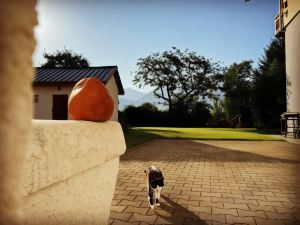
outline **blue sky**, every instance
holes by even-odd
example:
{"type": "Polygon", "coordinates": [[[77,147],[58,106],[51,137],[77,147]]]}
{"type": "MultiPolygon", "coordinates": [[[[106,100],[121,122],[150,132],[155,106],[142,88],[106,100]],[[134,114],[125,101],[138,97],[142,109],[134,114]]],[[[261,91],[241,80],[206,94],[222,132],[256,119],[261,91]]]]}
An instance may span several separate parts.
{"type": "MultiPolygon", "coordinates": [[[[92,1],[66,0],[62,1],[56,0],[40,0],[37,6],[39,24],[35,30],[37,46],[33,59],[35,66],[39,66],[43,60],[43,53],[62,49],[65,47],[88,58],[92,66],[118,65],[123,86],[137,89],[132,83],[133,76],[131,72],[135,71],[137,59],[148,55],[154,52],[161,52],[174,46],[183,50],[187,48],[196,52],[204,57],[223,62],[224,67],[234,62],[250,59],[256,63],[263,53],[263,49],[274,37],[274,18],[278,10],[278,0],[252,0],[248,2],[241,0],[106,0],[92,1]]],[[[143,91],[149,91],[148,87],[143,91]]]]}

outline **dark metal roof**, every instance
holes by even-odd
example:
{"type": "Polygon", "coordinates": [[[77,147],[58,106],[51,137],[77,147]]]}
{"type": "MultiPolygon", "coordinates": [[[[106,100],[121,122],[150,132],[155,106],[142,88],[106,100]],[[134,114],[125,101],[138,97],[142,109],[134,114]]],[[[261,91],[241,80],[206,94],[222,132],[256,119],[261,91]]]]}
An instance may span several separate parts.
{"type": "Polygon", "coordinates": [[[35,73],[34,84],[40,84],[71,83],[75,83],[84,78],[95,77],[101,80],[105,85],[112,76],[114,76],[118,87],[119,95],[123,95],[124,91],[118,71],[117,66],[105,66],[103,67],[99,67],[77,68],[64,68],[60,67],[54,68],[47,68],[35,67],[35,73]]]}

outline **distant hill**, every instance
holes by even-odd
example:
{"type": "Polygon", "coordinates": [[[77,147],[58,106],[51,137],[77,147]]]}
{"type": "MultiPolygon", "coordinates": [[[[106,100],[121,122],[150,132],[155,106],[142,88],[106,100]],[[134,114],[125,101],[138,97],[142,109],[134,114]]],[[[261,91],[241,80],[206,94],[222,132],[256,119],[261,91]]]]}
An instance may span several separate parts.
{"type": "Polygon", "coordinates": [[[126,99],[130,101],[136,101],[144,96],[146,93],[141,92],[130,88],[125,88],[124,91],[125,91],[125,95],[119,97],[123,98],[121,99],[126,99]]]}
{"type": "Polygon", "coordinates": [[[159,100],[155,97],[153,92],[150,92],[146,93],[129,88],[125,88],[124,91],[125,91],[125,95],[119,97],[119,110],[124,110],[127,105],[133,105],[138,106],[144,103],[148,102],[155,105],[160,109],[164,109],[164,107],[162,105],[158,104],[159,100]]]}
{"type": "MultiPolygon", "coordinates": [[[[121,96],[119,96],[119,109],[120,111],[124,110],[126,106],[131,105],[138,106],[142,104],[147,102],[152,104],[159,108],[161,110],[163,110],[167,108],[168,107],[161,105],[163,104],[158,104],[159,100],[159,99],[155,97],[154,93],[152,91],[147,93],[139,91],[129,88],[125,88],[124,91],[125,91],[125,95],[121,96]]],[[[208,104],[213,105],[213,100],[211,99],[205,98],[204,101],[206,101],[208,104]]],[[[219,95],[219,99],[223,100],[224,99],[224,95],[219,91],[216,93],[219,95]]]]}

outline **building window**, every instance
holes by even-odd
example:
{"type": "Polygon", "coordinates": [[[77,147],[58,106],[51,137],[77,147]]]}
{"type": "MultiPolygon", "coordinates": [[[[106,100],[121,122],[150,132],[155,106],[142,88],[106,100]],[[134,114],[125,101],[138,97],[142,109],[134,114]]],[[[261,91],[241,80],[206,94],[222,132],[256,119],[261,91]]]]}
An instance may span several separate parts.
{"type": "Polygon", "coordinates": [[[285,1],[283,5],[284,8],[287,8],[288,6],[288,1],[285,1]]]}
{"type": "Polygon", "coordinates": [[[39,101],[39,95],[34,95],[34,103],[38,103],[39,101]]]}

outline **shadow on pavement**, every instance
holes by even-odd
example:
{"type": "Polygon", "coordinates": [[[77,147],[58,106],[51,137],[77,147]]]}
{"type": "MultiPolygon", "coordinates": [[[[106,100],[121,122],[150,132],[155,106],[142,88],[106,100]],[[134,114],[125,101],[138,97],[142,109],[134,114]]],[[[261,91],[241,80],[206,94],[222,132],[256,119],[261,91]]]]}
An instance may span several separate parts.
{"type": "Polygon", "coordinates": [[[195,225],[207,225],[207,223],[199,218],[196,214],[176,203],[167,197],[163,195],[160,197],[166,201],[167,202],[161,202],[161,208],[165,211],[170,214],[172,214],[172,217],[168,217],[161,214],[157,211],[154,210],[155,214],[171,224],[176,224],[195,225]]]}
{"type": "MultiPolygon", "coordinates": [[[[264,148],[272,149],[276,144],[273,142],[251,142],[262,149],[262,154],[259,154],[247,149],[239,150],[216,146],[191,140],[155,140],[136,147],[135,149],[126,153],[121,158],[122,161],[162,161],[175,162],[182,161],[201,162],[205,161],[216,162],[268,162],[293,163],[300,164],[300,154],[294,154],[293,157],[288,157],[279,154],[275,156],[268,156],[268,151],[263,151],[264,148]],[[263,144],[265,146],[259,146],[263,144]]],[[[277,146],[279,152],[283,153],[288,149],[287,147],[277,146]]],[[[299,146],[289,143],[285,143],[291,148],[295,148],[295,152],[299,146]]]]}

